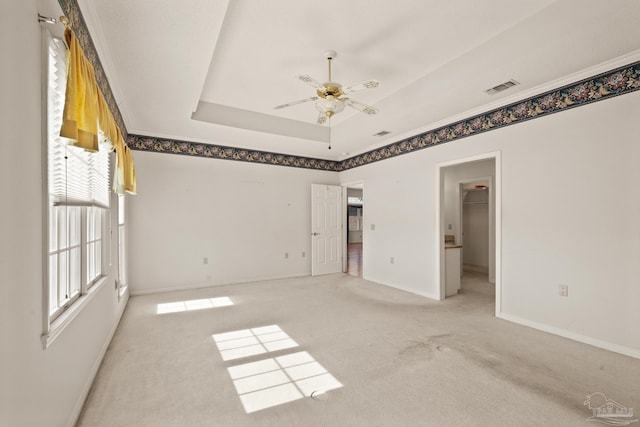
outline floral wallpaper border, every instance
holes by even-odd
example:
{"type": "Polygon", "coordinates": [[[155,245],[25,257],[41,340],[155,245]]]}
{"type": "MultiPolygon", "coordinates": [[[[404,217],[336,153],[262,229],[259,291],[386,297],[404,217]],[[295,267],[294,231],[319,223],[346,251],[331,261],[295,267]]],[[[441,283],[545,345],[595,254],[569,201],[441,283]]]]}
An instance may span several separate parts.
{"type": "Polygon", "coordinates": [[[241,161],[254,163],[293,167],[339,172],[340,162],[336,161],[312,158],[239,148],[176,140],[145,136],[130,134],[127,143],[131,149],[136,150],[157,152],[220,159],[241,161]]]}
{"type": "Polygon", "coordinates": [[[640,61],[541,94],[432,130],[341,161],[339,170],[343,171],[400,155],[470,136],[559,112],[640,90],[640,61]]]}
{"type": "Polygon", "coordinates": [[[116,102],[112,91],[96,49],[79,6],[77,0],[58,0],[64,14],[68,19],[72,28],[82,47],[87,58],[93,66],[97,83],[114,118],[121,131],[124,138],[127,139],[127,130],[123,118],[116,102]]]}
{"type": "Polygon", "coordinates": [[[128,144],[134,150],[151,151],[277,165],[339,172],[456,140],[555,113],[640,90],[640,61],[556,89],[429,131],[416,135],[341,161],[325,160],[231,147],[134,135],[129,135],[128,144]]]}
{"type": "Polygon", "coordinates": [[[341,161],[325,160],[270,152],[136,135],[127,135],[126,127],[80,9],[77,0],[58,0],[63,11],[69,20],[84,50],[87,57],[94,67],[98,84],[130,148],[143,151],[151,151],[229,160],[339,172],[456,140],[511,125],[640,90],[640,61],[510,104],[505,106],[404,139],[341,161]]]}

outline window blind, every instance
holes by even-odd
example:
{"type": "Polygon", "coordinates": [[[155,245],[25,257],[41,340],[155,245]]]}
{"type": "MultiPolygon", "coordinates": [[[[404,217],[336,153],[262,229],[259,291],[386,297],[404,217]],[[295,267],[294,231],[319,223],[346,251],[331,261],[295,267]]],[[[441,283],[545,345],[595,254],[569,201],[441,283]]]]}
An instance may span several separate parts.
{"type": "Polygon", "coordinates": [[[48,185],[50,198],[52,205],[73,205],[109,207],[109,159],[110,145],[103,140],[99,145],[101,150],[94,152],[88,152],[81,148],[68,145],[69,140],[59,136],[62,120],[65,99],[66,81],[66,49],[64,44],[60,39],[50,38],[49,47],[49,82],[48,107],[51,119],[48,126],[48,185]]]}

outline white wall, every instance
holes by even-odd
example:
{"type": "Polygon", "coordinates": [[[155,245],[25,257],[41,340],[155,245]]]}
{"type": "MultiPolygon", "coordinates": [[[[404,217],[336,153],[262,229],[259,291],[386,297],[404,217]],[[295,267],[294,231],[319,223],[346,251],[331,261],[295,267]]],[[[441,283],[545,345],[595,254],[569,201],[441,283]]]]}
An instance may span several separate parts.
{"type": "Polygon", "coordinates": [[[41,32],[37,19],[38,8],[35,0],[4,2],[1,18],[3,64],[0,68],[2,87],[0,114],[2,118],[3,150],[0,159],[0,193],[2,197],[0,228],[0,425],[13,427],[28,426],[71,426],[74,422],[104,350],[118,321],[121,309],[114,286],[114,280],[110,278],[85,308],[48,349],[44,350],[41,343],[42,323],[43,246],[42,223],[43,213],[41,155],[41,32]]]}
{"type": "Polygon", "coordinates": [[[636,307],[640,294],[635,266],[640,256],[640,196],[636,188],[640,178],[639,132],[640,92],[623,96],[489,132],[340,173],[342,182],[363,180],[367,191],[367,211],[364,237],[367,242],[364,252],[365,278],[432,297],[437,297],[435,240],[436,164],[487,152],[501,151],[502,175],[502,316],[524,323],[640,357],[639,311],[636,307]],[[559,283],[569,284],[569,298],[558,297],[559,283]],[[390,264],[389,256],[395,256],[395,264],[390,264]]]}
{"type": "Polygon", "coordinates": [[[309,275],[311,271],[311,206],[311,183],[338,184],[338,174],[285,167],[134,151],[139,195],[130,199],[129,233],[131,261],[129,265],[129,280],[132,293],[137,293],[259,280],[263,279],[309,275]],[[203,258],[208,258],[208,264],[203,263],[203,258]]]}

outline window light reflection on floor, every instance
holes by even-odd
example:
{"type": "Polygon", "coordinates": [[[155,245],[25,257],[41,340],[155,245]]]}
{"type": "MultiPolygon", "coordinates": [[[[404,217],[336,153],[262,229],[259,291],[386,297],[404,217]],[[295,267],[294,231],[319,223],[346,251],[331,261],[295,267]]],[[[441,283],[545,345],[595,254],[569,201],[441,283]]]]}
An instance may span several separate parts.
{"type": "Polygon", "coordinates": [[[193,300],[157,304],[157,314],[163,314],[197,310],[221,307],[234,305],[230,298],[226,297],[216,297],[218,298],[213,298],[193,300]]]}
{"type": "Polygon", "coordinates": [[[270,325],[268,326],[241,330],[213,335],[213,338],[224,361],[233,360],[280,350],[297,347],[299,345],[292,339],[277,325],[270,325]]]}
{"type": "Polygon", "coordinates": [[[311,396],[313,392],[330,390],[339,388],[343,385],[329,373],[307,352],[298,352],[277,357],[235,366],[227,368],[229,373],[246,412],[250,413],[303,398],[311,396]]]}

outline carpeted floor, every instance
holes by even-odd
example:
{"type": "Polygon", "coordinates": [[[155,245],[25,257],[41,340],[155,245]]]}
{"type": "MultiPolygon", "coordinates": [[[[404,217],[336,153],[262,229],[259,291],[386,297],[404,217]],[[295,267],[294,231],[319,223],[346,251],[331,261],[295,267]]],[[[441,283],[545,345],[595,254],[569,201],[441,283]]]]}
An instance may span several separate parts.
{"type": "Polygon", "coordinates": [[[640,361],[494,318],[494,291],[483,274],[465,274],[460,295],[438,302],[375,284],[346,274],[281,280],[132,297],[98,374],[79,421],[78,426],[409,426],[585,426],[592,411],[583,404],[588,394],[599,392],[625,406],[640,409],[640,361]],[[246,350],[248,356],[232,359],[246,350]]]}

